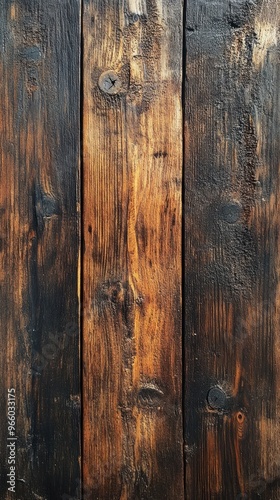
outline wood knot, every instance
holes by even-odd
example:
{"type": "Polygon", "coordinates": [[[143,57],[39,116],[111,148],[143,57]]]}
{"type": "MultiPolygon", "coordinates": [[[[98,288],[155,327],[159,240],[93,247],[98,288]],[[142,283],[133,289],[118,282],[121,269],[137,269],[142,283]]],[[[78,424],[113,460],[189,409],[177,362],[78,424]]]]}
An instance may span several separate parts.
{"type": "Polygon", "coordinates": [[[121,332],[127,338],[132,338],[134,327],[134,318],[133,314],[135,305],[134,304],[134,299],[133,290],[127,281],[109,280],[108,281],[100,283],[97,287],[95,295],[92,304],[93,309],[98,311],[98,314],[105,315],[110,315],[106,318],[114,322],[116,332],[121,332]]]}
{"type": "Polygon", "coordinates": [[[245,415],[241,412],[238,412],[236,418],[237,416],[238,423],[241,424],[243,423],[245,419],[245,415]]]}
{"type": "Polygon", "coordinates": [[[230,201],[222,204],[220,208],[220,215],[221,219],[229,224],[233,224],[237,222],[240,218],[241,217],[242,207],[240,203],[236,201],[230,201]]]}
{"type": "Polygon", "coordinates": [[[49,218],[50,220],[53,216],[57,216],[61,215],[61,209],[59,206],[58,202],[51,194],[45,193],[41,186],[39,184],[35,183],[33,187],[32,197],[33,209],[33,228],[39,235],[43,232],[45,223],[49,218]]]}
{"type": "Polygon", "coordinates": [[[21,59],[27,62],[37,63],[41,60],[42,56],[42,50],[39,46],[35,45],[30,45],[32,46],[26,46],[21,48],[19,52],[19,54],[21,59]]]}
{"type": "Polygon", "coordinates": [[[141,406],[145,408],[158,409],[162,406],[164,394],[162,390],[157,386],[155,384],[149,383],[151,384],[146,384],[141,387],[138,393],[138,401],[140,405],[141,406]]]}
{"type": "Polygon", "coordinates": [[[121,282],[122,281],[110,281],[103,283],[101,286],[100,293],[101,297],[100,297],[102,301],[109,302],[115,305],[117,305],[124,304],[126,300],[127,286],[126,284],[121,282]]]}
{"type": "Polygon", "coordinates": [[[246,418],[245,414],[241,411],[238,411],[235,415],[235,417],[237,437],[240,440],[242,440],[244,436],[246,428],[246,418]]]}

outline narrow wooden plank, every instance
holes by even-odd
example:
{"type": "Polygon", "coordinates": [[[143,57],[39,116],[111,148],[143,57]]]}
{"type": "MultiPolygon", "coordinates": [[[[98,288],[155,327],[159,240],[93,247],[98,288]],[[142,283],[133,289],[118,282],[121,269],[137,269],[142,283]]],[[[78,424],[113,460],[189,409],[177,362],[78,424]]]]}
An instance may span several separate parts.
{"type": "Polygon", "coordinates": [[[1,70],[0,99],[1,117],[0,126],[0,197],[1,231],[0,307],[1,341],[1,423],[0,434],[1,468],[0,497],[35,500],[79,497],[80,417],[79,345],[78,263],[79,249],[78,199],[79,159],[80,2],[76,0],[63,1],[27,0],[0,0],[0,66],[1,70]],[[15,396],[15,425],[16,431],[15,456],[9,433],[7,415],[9,388],[15,396]],[[14,484],[7,484],[8,474],[12,471],[15,459],[15,492],[7,490],[14,484]]]}
{"type": "Polygon", "coordinates": [[[84,492],[88,497],[103,499],[162,498],[183,499],[181,344],[181,211],[182,143],[181,76],[182,3],[163,0],[86,0],[84,7],[83,29],[84,33],[84,123],[83,226],[84,230],[83,281],[83,352],[84,492]]]}
{"type": "Polygon", "coordinates": [[[186,498],[213,499],[278,499],[280,494],[279,397],[280,380],[279,375],[279,205],[280,193],[279,158],[280,90],[279,31],[280,14],[278,0],[260,0],[256,2],[189,0],[186,15],[185,153],[185,206],[186,382],[186,498]]]}

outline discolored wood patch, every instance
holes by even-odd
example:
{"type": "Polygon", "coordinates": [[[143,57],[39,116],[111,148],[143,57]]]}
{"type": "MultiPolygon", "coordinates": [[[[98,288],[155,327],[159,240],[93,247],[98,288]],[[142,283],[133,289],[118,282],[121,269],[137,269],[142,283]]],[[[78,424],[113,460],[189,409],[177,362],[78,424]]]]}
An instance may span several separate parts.
{"type": "Polygon", "coordinates": [[[190,0],[187,4],[185,39],[186,57],[185,80],[185,207],[184,215],[185,281],[185,440],[187,448],[193,450],[186,463],[186,498],[258,498],[279,499],[279,440],[278,436],[279,392],[278,290],[279,286],[279,149],[277,136],[279,127],[279,4],[274,0],[219,2],[190,0]],[[216,414],[214,427],[207,416],[216,414]],[[226,389],[227,401],[221,389],[226,389]]]}
{"type": "Polygon", "coordinates": [[[80,138],[79,133],[80,109],[80,2],[75,0],[64,2],[21,0],[0,0],[0,71],[1,75],[0,96],[0,207],[1,231],[0,277],[1,385],[0,390],[1,412],[0,446],[1,458],[0,499],[54,499],[79,495],[80,465],[81,418],[79,401],[80,385],[78,271],[79,239],[79,215],[78,210],[80,138]],[[8,389],[15,391],[15,464],[9,460],[8,437],[13,436],[8,429],[8,389]],[[7,489],[12,485],[7,483],[11,465],[16,467],[15,491],[7,489]],[[76,331],[75,335],[68,334],[67,325],[76,331]]]}

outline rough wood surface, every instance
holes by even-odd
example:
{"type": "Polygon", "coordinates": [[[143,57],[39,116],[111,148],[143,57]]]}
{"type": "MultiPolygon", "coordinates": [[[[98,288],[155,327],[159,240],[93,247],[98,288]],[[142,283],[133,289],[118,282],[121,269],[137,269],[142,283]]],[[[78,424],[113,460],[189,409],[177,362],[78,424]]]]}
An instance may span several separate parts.
{"type": "Polygon", "coordinates": [[[79,241],[77,199],[79,171],[79,152],[80,6],[78,1],[0,0],[0,107],[1,111],[0,130],[0,256],[0,283],[1,379],[0,390],[1,412],[0,442],[1,466],[0,497],[27,500],[73,498],[79,489],[80,425],[79,385],[78,284],[78,261],[79,241]],[[15,389],[16,411],[16,493],[8,492],[7,475],[10,469],[8,462],[8,424],[7,419],[8,389],[15,389]]]}
{"type": "Polygon", "coordinates": [[[280,128],[280,3],[276,0],[62,0],[0,0],[0,312],[1,356],[0,499],[7,500],[185,500],[278,500],[280,496],[280,382],[279,299],[280,149],[278,135],[280,128]],[[9,430],[7,414],[15,409],[16,494],[8,491],[13,424],[9,430]],[[83,151],[82,196],[82,223],[80,219],[80,155],[81,139],[83,151]],[[79,321],[82,325],[82,375],[79,348],[79,321]],[[83,423],[83,457],[79,448],[83,423]],[[182,284],[184,288],[182,347],[182,284]],[[81,386],[83,390],[83,414],[80,407],[81,386]],[[83,469],[83,491],[80,479],[80,465],[83,469]]]}
{"type": "Polygon", "coordinates": [[[280,16],[278,0],[240,1],[206,1],[188,0],[186,17],[185,150],[185,213],[186,377],[185,421],[186,499],[261,499],[273,500],[280,499],[279,392],[280,375],[279,370],[279,206],[280,192],[279,159],[280,97],[279,30],[280,16]]]}
{"type": "Polygon", "coordinates": [[[181,328],[181,203],[182,148],[181,70],[182,10],[181,2],[146,0],[113,1],[109,0],[89,0],[84,4],[84,108],[83,117],[84,139],[83,216],[84,249],[83,258],[83,358],[84,487],[86,499],[183,499],[181,328]]]}

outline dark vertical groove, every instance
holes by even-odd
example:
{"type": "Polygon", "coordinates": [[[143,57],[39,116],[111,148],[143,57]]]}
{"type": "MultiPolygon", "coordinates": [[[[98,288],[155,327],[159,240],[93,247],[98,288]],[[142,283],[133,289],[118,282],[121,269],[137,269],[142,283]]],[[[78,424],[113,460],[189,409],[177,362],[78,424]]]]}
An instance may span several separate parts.
{"type": "Polygon", "coordinates": [[[184,481],[184,496],[186,499],[186,476],[185,457],[186,415],[185,416],[186,408],[185,400],[186,380],[186,353],[185,330],[186,321],[185,304],[185,236],[184,238],[185,230],[185,172],[186,168],[185,163],[185,108],[186,98],[185,100],[186,92],[186,56],[187,52],[186,41],[186,27],[187,5],[187,0],[183,0],[183,28],[182,51],[182,135],[183,133],[182,140],[182,219],[181,242],[182,254],[181,258],[182,268],[182,343],[182,404],[183,426],[183,459],[184,481]]]}
{"type": "Polygon", "coordinates": [[[81,419],[80,423],[81,427],[81,460],[80,464],[81,484],[81,492],[80,490],[81,499],[83,499],[83,452],[84,448],[83,431],[83,412],[84,404],[83,381],[83,306],[84,302],[83,295],[83,266],[84,244],[83,216],[84,186],[83,178],[84,176],[83,147],[83,133],[84,129],[83,124],[84,96],[83,88],[84,86],[84,28],[83,22],[84,18],[84,0],[81,0],[80,13],[80,21],[81,25],[80,30],[80,45],[81,49],[80,56],[80,183],[79,187],[80,209],[80,218],[79,222],[80,226],[79,230],[80,238],[80,284],[79,282],[80,292],[80,378],[81,406],[81,419]]]}

